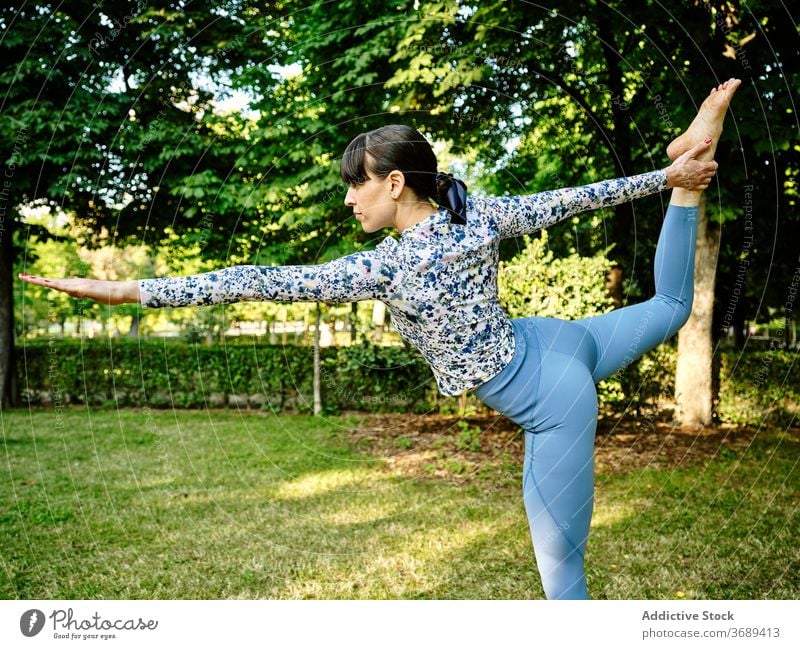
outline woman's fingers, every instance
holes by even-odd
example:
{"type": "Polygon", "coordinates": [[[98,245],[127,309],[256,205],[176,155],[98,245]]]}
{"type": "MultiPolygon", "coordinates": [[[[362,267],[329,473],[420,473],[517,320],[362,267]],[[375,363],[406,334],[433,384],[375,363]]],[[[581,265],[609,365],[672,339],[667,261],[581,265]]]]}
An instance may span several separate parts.
{"type": "Polygon", "coordinates": [[[137,281],[126,282],[80,278],[56,279],[49,279],[20,273],[19,278],[24,281],[64,292],[73,297],[80,298],[88,298],[102,304],[113,305],[139,302],[139,293],[137,281]]]}
{"type": "Polygon", "coordinates": [[[78,278],[58,279],[52,279],[29,275],[24,274],[20,274],[18,278],[29,283],[42,286],[67,293],[70,297],[82,298],[86,297],[104,303],[109,304],[111,299],[110,291],[108,287],[109,283],[99,280],[94,280],[78,278]]]}
{"type": "Polygon", "coordinates": [[[59,290],[65,290],[66,288],[62,282],[70,280],[56,280],[24,274],[20,274],[19,278],[29,283],[59,290]]]}
{"type": "Polygon", "coordinates": [[[29,283],[61,291],[68,292],[73,288],[72,282],[76,280],[62,279],[52,279],[20,274],[20,279],[29,283]]]}
{"type": "Polygon", "coordinates": [[[710,185],[711,181],[713,178],[713,176],[708,176],[698,181],[696,187],[700,189],[706,189],[710,185]]]}
{"type": "Polygon", "coordinates": [[[710,137],[703,141],[699,142],[694,146],[683,154],[687,160],[692,160],[703,153],[707,149],[711,146],[712,140],[710,137]]]}
{"type": "Polygon", "coordinates": [[[78,277],[67,279],[53,279],[20,273],[19,277],[22,281],[61,291],[73,297],[84,297],[99,303],[112,305],[133,303],[138,305],[142,299],[139,293],[139,284],[136,280],[126,281],[116,281],[101,279],[89,279],[78,277]]]}
{"type": "Polygon", "coordinates": [[[45,286],[49,286],[49,282],[52,281],[40,277],[26,274],[20,273],[19,278],[24,281],[33,284],[45,286]]]}
{"type": "Polygon", "coordinates": [[[718,162],[711,160],[698,160],[697,158],[711,146],[712,138],[707,138],[703,141],[699,142],[685,152],[674,161],[671,167],[670,183],[672,187],[679,187],[690,190],[706,189],[718,170],[718,162]]]}

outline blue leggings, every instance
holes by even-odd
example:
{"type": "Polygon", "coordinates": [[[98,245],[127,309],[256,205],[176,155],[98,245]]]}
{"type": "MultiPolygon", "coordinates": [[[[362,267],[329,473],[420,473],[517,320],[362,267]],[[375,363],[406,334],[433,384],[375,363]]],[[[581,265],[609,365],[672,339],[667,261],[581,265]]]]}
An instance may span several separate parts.
{"type": "Polygon", "coordinates": [[[523,496],[536,558],[545,593],[549,599],[588,599],[588,593],[584,571],[584,554],[593,507],[594,479],[593,455],[598,406],[595,383],[607,377],[675,334],[687,320],[692,308],[697,207],[669,206],[662,227],[655,256],[656,295],[647,301],[596,316],[573,321],[540,317],[512,319],[517,348],[511,362],[498,374],[478,387],[474,393],[485,403],[524,428],[523,496]]]}

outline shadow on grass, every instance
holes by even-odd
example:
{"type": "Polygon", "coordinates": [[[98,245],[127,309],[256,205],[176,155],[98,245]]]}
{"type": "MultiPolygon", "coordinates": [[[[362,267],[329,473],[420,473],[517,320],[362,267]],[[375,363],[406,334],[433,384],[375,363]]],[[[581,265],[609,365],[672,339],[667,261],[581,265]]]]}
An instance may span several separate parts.
{"type": "MultiPolygon", "coordinates": [[[[348,434],[350,420],[336,418],[240,416],[235,413],[66,412],[60,421],[50,412],[4,412],[7,465],[0,505],[0,597],[29,599],[400,598],[404,599],[543,598],[518,485],[454,484],[435,477],[391,475],[382,460],[354,449],[348,434]]],[[[749,445],[685,467],[645,468],[599,476],[594,521],[587,551],[588,584],[594,598],[796,598],[798,591],[797,441],[764,435],[749,445]]]]}
{"type": "Polygon", "coordinates": [[[0,520],[0,534],[4,548],[0,592],[7,598],[128,598],[399,597],[439,592],[451,562],[447,547],[458,553],[476,534],[492,535],[491,528],[504,513],[492,500],[439,481],[395,477],[383,472],[381,461],[349,450],[341,419],[325,422],[312,418],[269,418],[197,413],[87,413],[68,411],[57,421],[52,412],[6,412],[5,449],[9,459],[0,520]]]}

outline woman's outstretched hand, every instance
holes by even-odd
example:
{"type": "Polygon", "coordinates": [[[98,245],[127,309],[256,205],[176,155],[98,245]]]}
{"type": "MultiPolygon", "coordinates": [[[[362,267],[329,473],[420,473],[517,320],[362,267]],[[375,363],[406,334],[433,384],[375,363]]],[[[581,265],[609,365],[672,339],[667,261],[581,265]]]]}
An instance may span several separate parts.
{"type": "Polygon", "coordinates": [[[140,303],[138,281],[110,281],[79,278],[67,279],[48,279],[20,273],[19,278],[26,282],[62,291],[73,297],[91,299],[101,304],[114,305],[129,303],[140,303]]]}
{"type": "Polygon", "coordinates": [[[678,157],[666,170],[668,182],[667,188],[680,188],[692,191],[701,191],[707,188],[716,173],[718,165],[714,160],[699,160],[711,145],[711,139],[707,139],[694,146],[678,157]]]}

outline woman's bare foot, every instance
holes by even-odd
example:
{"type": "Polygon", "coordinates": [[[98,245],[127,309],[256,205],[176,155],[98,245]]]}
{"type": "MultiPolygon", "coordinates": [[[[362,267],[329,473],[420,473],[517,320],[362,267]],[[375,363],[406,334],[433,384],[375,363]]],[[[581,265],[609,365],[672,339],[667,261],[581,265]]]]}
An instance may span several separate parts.
{"type": "Polygon", "coordinates": [[[701,106],[697,115],[686,131],[672,141],[667,148],[667,154],[670,159],[674,160],[698,143],[704,140],[708,137],[712,137],[712,145],[704,155],[703,159],[712,160],[722,129],[723,121],[732,97],[741,84],[741,80],[732,78],[713,89],[701,106]]]}

